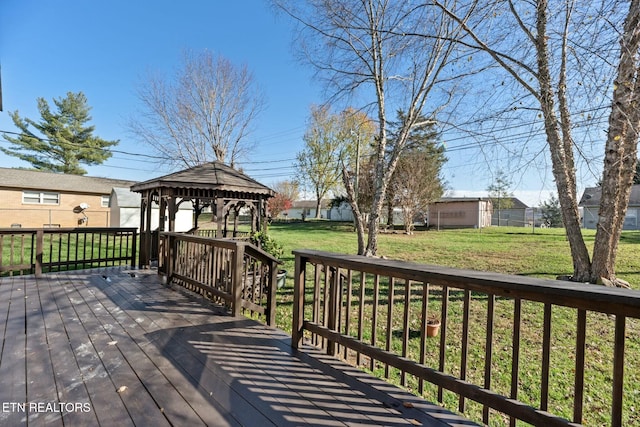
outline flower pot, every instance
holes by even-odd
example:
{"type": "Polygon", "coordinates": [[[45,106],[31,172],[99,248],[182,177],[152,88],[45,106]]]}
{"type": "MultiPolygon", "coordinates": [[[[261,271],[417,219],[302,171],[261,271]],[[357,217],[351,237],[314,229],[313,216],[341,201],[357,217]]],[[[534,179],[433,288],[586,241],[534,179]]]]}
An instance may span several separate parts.
{"type": "Polygon", "coordinates": [[[281,289],[285,285],[287,272],[286,270],[278,270],[277,277],[277,289],[281,289]]]}
{"type": "Polygon", "coordinates": [[[439,321],[435,321],[433,322],[427,323],[427,329],[426,333],[427,337],[433,337],[437,336],[441,325],[439,321]]]}

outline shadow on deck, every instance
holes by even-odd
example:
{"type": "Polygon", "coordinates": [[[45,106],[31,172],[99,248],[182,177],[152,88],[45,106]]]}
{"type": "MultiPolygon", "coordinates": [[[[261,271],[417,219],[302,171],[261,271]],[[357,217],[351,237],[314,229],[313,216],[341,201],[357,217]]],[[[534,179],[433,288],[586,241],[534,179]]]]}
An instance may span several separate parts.
{"type": "Polygon", "coordinates": [[[48,274],[40,278],[25,276],[0,278],[0,335],[3,339],[0,358],[0,426],[31,425],[154,425],[250,425],[388,425],[469,426],[474,424],[311,348],[293,349],[288,335],[248,319],[232,317],[184,293],[162,286],[154,272],[113,269],[48,274]]]}

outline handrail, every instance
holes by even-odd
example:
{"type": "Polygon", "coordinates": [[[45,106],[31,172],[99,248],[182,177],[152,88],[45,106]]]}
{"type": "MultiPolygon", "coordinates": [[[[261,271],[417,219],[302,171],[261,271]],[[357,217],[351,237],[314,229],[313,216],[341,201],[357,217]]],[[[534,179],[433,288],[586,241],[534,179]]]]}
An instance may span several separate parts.
{"type": "Polygon", "coordinates": [[[267,325],[275,325],[277,265],[281,262],[268,253],[244,241],[204,237],[174,232],[160,232],[161,243],[159,272],[166,275],[168,283],[173,283],[191,290],[216,303],[226,306],[233,315],[247,314],[252,317],[264,318],[267,325]]]}
{"type": "Polygon", "coordinates": [[[76,228],[0,228],[0,274],[34,274],[39,277],[45,272],[84,268],[119,265],[125,263],[135,267],[137,255],[137,228],[85,227],[76,228]]]}
{"type": "Polygon", "coordinates": [[[413,387],[423,394],[431,383],[433,398],[452,407],[452,399],[445,399],[444,389],[457,394],[457,409],[464,414],[468,409],[467,400],[478,402],[483,408],[477,419],[486,424],[496,411],[511,419],[512,426],[516,419],[536,425],[579,425],[584,419],[586,402],[607,392],[610,397],[611,426],[620,426],[623,422],[625,367],[628,375],[637,375],[629,364],[639,358],[626,357],[625,338],[627,324],[640,327],[640,291],[426,265],[383,259],[308,250],[295,250],[295,259],[292,346],[299,348],[306,337],[308,343],[324,348],[329,353],[373,370],[384,369],[384,377],[391,378],[394,367],[401,385],[415,380],[413,387]],[[588,324],[596,317],[606,322],[611,332],[612,364],[610,389],[587,396],[585,360],[592,356],[586,338],[588,324]],[[572,413],[550,414],[554,373],[553,358],[567,357],[575,353],[573,389],[572,413]],[[537,403],[521,389],[522,369],[528,354],[539,356],[539,370],[537,403]],[[575,343],[558,355],[555,347],[567,340],[553,323],[553,314],[565,310],[575,313],[575,343]],[[498,355],[508,361],[512,375],[502,391],[497,389],[494,362],[498,355]],[[435,340],[426,337],[427,322],[435,311],[441,324],[440,338],[435,340]],[[525,328],[537,323],[542,330],[533,334],[540,342],[531,343],[523,339],[525,328]],[[504,352],[509,343],[512,349],[504,352]]]}

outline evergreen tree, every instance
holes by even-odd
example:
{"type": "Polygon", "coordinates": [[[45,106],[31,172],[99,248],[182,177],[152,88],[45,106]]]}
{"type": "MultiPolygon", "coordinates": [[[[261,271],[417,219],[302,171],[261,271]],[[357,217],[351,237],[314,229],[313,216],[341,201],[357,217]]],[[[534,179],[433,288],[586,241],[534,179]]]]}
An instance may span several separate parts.
{"type": "Polygon", "coordinates": [[[510,190],[512,183],[505,172],[501,170],[499,170],[496,175],[494,180],[487,188],[488,194],[493,206],[494,215],[497,214],[497,225],[501,226],[501,211],[504,209],[509,209],[513,207],[513,194],[510,190]]]}
{"type": "Polygon", "coordinates": [[[21,118],[17,110],[9,114],[20,133],[16,138],[3,133],[4,139],[14,145],[8,148],[0,148],[5,154],[16,157],[30,163],[35,169],[68,174],[83,175],[87,173],[80,165],[97,165],[102,163],[112,155],[108,148],[117,145],[119,141],[107,141],[93,135],[95,127],[86,125],[92,119],[89,114],[90,108],[87,104],[86,96],[81,92],[76,93],[68,92],[66,98],[53,100],[56,108],[53,112],[44,98],[38,98],[37,103],[41,118],[39,122],[26,118],[21,118]]]}
{"type": "Polygon", "coordinates": [[[546,224],[550,227],[562,227],[563,225],[562,214],[560,204],[558,199],[553,192],[550,196],[549,200],[542,202],[541,208],[542,218],[546,224]]]}
{"type": "MultiPolygon", "coordinates": [[[[442,168],[447,159],[444,153],[444,148],[439,142],[437,133],[434,129],[436,122],[420,115],[416,121],[417,124],[410,128],[406,140],[406,145],[403,152],[398,158],[398,162],[388,187],[387,200],[389,205],[388,218],[392,220],[392,206],[399,206],[403,212],[405,231],[409,234],[413,233],[414,220],[417,215],[426,213],[429,204],[440,198],[444,191],[444,184],[441,174],[442,168]]],[[[402,123],[407,119],[403,111],[398,111],[398,120],[388,134],[394,139],[390,139],[390,149],[394,149],[397,130],[402,129],[402,123]]]]}

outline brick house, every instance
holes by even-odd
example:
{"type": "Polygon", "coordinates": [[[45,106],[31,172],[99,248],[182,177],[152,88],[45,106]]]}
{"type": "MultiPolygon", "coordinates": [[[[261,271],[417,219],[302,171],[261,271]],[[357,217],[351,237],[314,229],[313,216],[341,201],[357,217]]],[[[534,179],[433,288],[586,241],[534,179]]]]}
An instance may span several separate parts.
{"type": "Polygon", "coordinates": [[[0,168],[0,228],[15,227],[76,227],[81,226],[104,227],[110,226],[110,217],[109,198],[114,187],[129,187],[136,182],[132,181],[64,174],[9,168],[0,168]],[[79,205],[89,205],[83,211],[79,205]]]}

